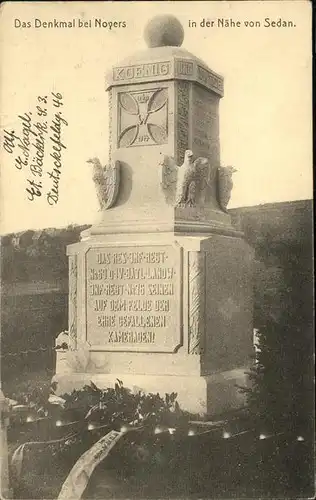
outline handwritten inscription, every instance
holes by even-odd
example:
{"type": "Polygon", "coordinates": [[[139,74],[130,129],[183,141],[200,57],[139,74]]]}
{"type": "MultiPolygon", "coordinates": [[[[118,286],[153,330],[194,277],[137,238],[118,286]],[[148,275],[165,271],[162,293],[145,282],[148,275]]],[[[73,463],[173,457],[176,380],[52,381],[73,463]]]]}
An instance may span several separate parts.
{"type": "MultiPolygon", "coordinates": [[[[52,170],[47,174],[51,180],[51,187],[47,194],[47,200],[50,205],[56,204],[59,199],[59,186],[60,178],[62,170],[62,150],[67,148],[66,147],[62,140],[62,127],[68,124],[66,120],[62,117],[62,113],[62,111],[55,112],[52,122],[52,124],[50,128],[52,132],[50,139],[52,143],[52,151],[50,155],[53,159],[53,166],[52,170]]],[[[56,94],[53,102],[55,107],[59,107],[63,105],[62,98],[62,94],[56,94]]]]}
{"type": "Polygon", "coordinates": [[[90,249],[87,254],[86,283],[87,305],[87,323],[89,342],[94,345],[102,345],[111,350],[143,350],[172,352],[179,342],[177,328],[177,316],[180,296],[179,289],[179,255],[173,247],[157,247],[141,247],[137,250],[129,247],[124,249],[109,248],[104,251],[99,249],[90,249]]]}
{"type": "Polygon", "coordinates": [[[17,170],[25,173],[26,181],[25,191],[29,201],[38,200],[44,193],[48,204],[53,205],[59,201],[59,183],[62,170],[62,152],[66,147],[62,138],[62,128],[69,125],[60,109],[55,109],[63,106],[63,94],[53,92],[49,95],[37,96],[35,110],[28,111],[18,115],[15,129],[4,129],[3,146],[5,152],[12,156],[14,165],[17,170]],[[48,163],[47,155],[53,167],[45,168],[45,163],[48,163]]]}

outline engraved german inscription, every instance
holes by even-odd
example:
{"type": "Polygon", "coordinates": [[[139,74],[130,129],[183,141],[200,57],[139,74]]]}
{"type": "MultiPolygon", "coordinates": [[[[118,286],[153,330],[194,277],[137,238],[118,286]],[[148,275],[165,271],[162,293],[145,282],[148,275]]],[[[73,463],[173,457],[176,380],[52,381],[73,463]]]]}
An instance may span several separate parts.
{"type": "Polygon", "coordinates": [[[204,89],[194,85],[193,98],[192,134],[194,148],[197,150],[199,155],[207,158],[212,157],[212,159],[216,164],[217,156],[216,150],[219,154],[219,131],[218,108],[218,99],[215,95],[204,89]]]}
{"type": "Polygon", "coordinates": [[[191,62],[186,61],[182,60],[178,60],[176,64],[176,74],[180,76],[180,75],[187,76],[193,76],[193,63],[191,62]]]}
{"type": "Polygon", "coordinates": [[[224,88],[223,85],[223,78],[208,70],[200,66],[197,66],[197,77],[200,82],[209,88],[213,90],[221,95],[223,95],[224,88]]]}
{"type": "Polygon", "coordinates": [[[139,65],[128,66],[120,67],[113,67],[113,80],[121,82],[122,81],[126,81],[142,79],[150,77],[151,78],[156,78],[170,74],[170,62],[159,62],[155,63],[147,63],[139,65]]]}
{"type": "Polygon", "coordinates": [[[134,350],[159,352],[173,352],[180,343],[179,321],[180,309],[180,255],[178,250],[171,246],[148,247],[143,246],[137,248],[133,247],[113,248],[91,248],[86,255],[86,285],[87,337],[90,344],[106,350],[134,350]]]}

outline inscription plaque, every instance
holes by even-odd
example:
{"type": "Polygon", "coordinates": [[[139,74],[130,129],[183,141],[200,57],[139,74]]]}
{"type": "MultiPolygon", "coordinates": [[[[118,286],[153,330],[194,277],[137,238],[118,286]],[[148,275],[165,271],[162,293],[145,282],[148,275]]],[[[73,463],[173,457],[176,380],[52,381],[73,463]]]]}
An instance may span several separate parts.
{"type": "Polygon", "coordinates": [[[172,246],[137,246],[133,247],[106,247],[90,248],[86,255],[86,314],[87,340],[95,350],[165,352],[173,352],[181,345],[180,324],[180,250],[172,246]]]}
{"type": "Polygon", "coordinates": [[[132,80],[145,80],[149,78],[154,79],[158,79],[167,76],[170,72],[171,66],[169,61],[162,61],[164,62],[148,63],[138,65],[118,67],[113,67],[113,81],[122,83],[126,81],[128,83],[132,80]]]}

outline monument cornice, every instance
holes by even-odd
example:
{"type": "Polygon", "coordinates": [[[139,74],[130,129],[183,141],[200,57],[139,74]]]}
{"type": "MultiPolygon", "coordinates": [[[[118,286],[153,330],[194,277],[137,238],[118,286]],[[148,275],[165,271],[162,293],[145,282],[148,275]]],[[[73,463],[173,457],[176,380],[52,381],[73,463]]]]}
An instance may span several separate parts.
{"type": "Polygon", "coordinates": [[[194,82],[212,91],[221,97],[224,95],[224,78],[220,75],[209,68],[198,59],[188,57],[184,54],[178,56],[173,54],[169,57],[163,56],[163,57],[144,60],[135,60],[131,59],[129,63],[124,62],[120,65],[114,66],[106,78],[106,90],[110,90],[113,87],[124,85],[131,85],[141,83],[147,83],[159,81],[181,80],[183,81],[194,82]]]}

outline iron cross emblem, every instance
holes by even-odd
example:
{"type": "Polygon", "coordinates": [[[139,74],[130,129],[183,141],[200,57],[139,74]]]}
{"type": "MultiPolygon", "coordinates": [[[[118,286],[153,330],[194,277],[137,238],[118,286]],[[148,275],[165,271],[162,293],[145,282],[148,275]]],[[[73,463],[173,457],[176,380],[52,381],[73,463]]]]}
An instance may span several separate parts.
{"type": "Polygon", "coordinates": [[[118,142],[118,147],[122,148],[134,146],[164,144],[167,140],[167,89],[155,89],[153,90],[124,93],[119,94],[119,119],[118,142]]]}

